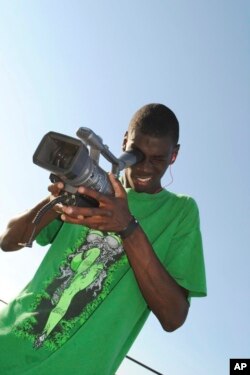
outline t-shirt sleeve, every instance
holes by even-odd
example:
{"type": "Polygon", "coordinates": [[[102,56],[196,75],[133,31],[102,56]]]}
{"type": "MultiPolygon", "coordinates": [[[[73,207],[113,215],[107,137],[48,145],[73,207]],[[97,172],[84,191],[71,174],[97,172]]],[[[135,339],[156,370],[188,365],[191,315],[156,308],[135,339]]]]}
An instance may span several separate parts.
{"type": "Polygon", "coordinates": [[[169,250],[164,263],[168,271],[178,284],[189,291],[189,297],[199,297],[206,296],[207,292],[206,285],[205,267],[204,260],[202,241],[198,208],[196,203],[192,198],[188,198],[182,212],[178,226],[171,242],[169,250]]]}
{"type": "Polygon", "coordinates": [[[45,246],[53,242],[53,241],[61,228],[62,227],[63,223],[61,220],[57,219],[55,220],[54,220],[41,230],[41,231],[36,238],[36,241],[39,245],[44,246],[45,246]]]}

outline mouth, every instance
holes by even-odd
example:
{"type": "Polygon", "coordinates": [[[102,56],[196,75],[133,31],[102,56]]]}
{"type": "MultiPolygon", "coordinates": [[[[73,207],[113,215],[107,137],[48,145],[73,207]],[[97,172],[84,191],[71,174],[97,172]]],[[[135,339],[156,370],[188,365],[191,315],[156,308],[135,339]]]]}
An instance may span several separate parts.
{"type": "Polygon", "coordinates": [[[135,176],[134,181],[138,184],[143,185],[147,185],[152,179],[152,177],[141,177],[135,176]]]}

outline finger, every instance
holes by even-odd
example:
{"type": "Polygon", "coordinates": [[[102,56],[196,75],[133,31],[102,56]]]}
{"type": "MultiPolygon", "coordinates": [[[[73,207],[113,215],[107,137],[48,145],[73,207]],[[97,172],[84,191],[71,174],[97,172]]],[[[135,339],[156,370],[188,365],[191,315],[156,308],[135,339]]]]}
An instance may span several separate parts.
{"type": "Polygon", "coordinates": [[[57,204],[53,206],[53,210],[58,213],[61,214],[63,213],[63,209],[62,206],[63,208],[62,204],[57,204]]]}
{"type": "Polygon", "coordinates": [[[59,182],[48,186],[48,191],[52,193],[53,194],[59,194],[62,189],[64,188],[64,184],[61,182],[59,182]]]}
{"type": "Polygon", "coordinates": [[[71,216],[65,215],[67,214],[62,214],[61,216],[61,220],[64,220],[62,221],[67,222],[73,224],[78,224],[83,225],[83,219],[75,218],[74,218],[71,216]]]}
{"type": "Polygon", "coordinates": [[[87,217],[89,218],[83,217],[79,217],[81,216],[75,218],[71,216],[65,215],[67,214],[63,214],[62,213],[61,218],[64,222],[69,222],[67,223],[82,225],[92,228],[101,230],[105,230],[106,226],[106,224],[103,220],[103,217],[94,216],[96,217],[92,218],[94,217],[87,217]]]}
{"type": "Polygon", "coordinates": [[[108,200],[107,196],[93,189],[82,186],[81,185],[78,189],[78,192],[81,194],[83,194],[96,200],[99,202],[104,202],[102,203],[108,202],[108,200]]]}
{"type": "Polygon", "coordinates": [[[123,187],[121,183],[114,175],[115,174],[109,173],[109,178],[113,188],[114,189],[115,197],[120,198],[124,198],[126,195],[125,189],[123,187]]]}
{"type": "Polygon", "coordinates": [[[102,208],[103,209],[97,208],[82,207],[70,206],[64,206],[63,205],[62,210],[66,215],[77,218],[82,217],[80,218],[91,217],[98,217],[96,216],[103,217],[108,217],[112,216],[112,212],[110,210],[102,208]]]}

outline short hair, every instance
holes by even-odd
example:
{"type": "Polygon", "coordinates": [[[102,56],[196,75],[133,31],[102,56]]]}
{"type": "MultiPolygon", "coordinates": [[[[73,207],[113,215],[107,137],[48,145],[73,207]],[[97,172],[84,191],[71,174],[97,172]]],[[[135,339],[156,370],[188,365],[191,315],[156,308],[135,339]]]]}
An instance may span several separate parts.
{"type": "Polygon", "coordinates": [[[129,133],[133,131],[135,127],[140,130],[141,133],[157,138],[167,136],[171,137],[174,143],[177,144],[179,139],[179,123],[174,113],[169,108],[162,104],[155,103],[151,103],[146,105],[142,107],[135,113],[130,122],[128,130],[129,133]]]}

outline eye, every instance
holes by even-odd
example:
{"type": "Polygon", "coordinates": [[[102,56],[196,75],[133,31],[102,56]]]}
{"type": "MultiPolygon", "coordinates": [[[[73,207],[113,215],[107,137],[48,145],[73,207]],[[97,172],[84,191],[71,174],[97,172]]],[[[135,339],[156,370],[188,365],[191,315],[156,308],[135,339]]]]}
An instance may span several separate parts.
{"type": "Polygon", "coordinates": [[[155,164],[162,163],[168,162],[167,161],[167,157],[161,156],[156,156],[158,157],[153,157],[151,158],[151,162],[155,164]]]}

